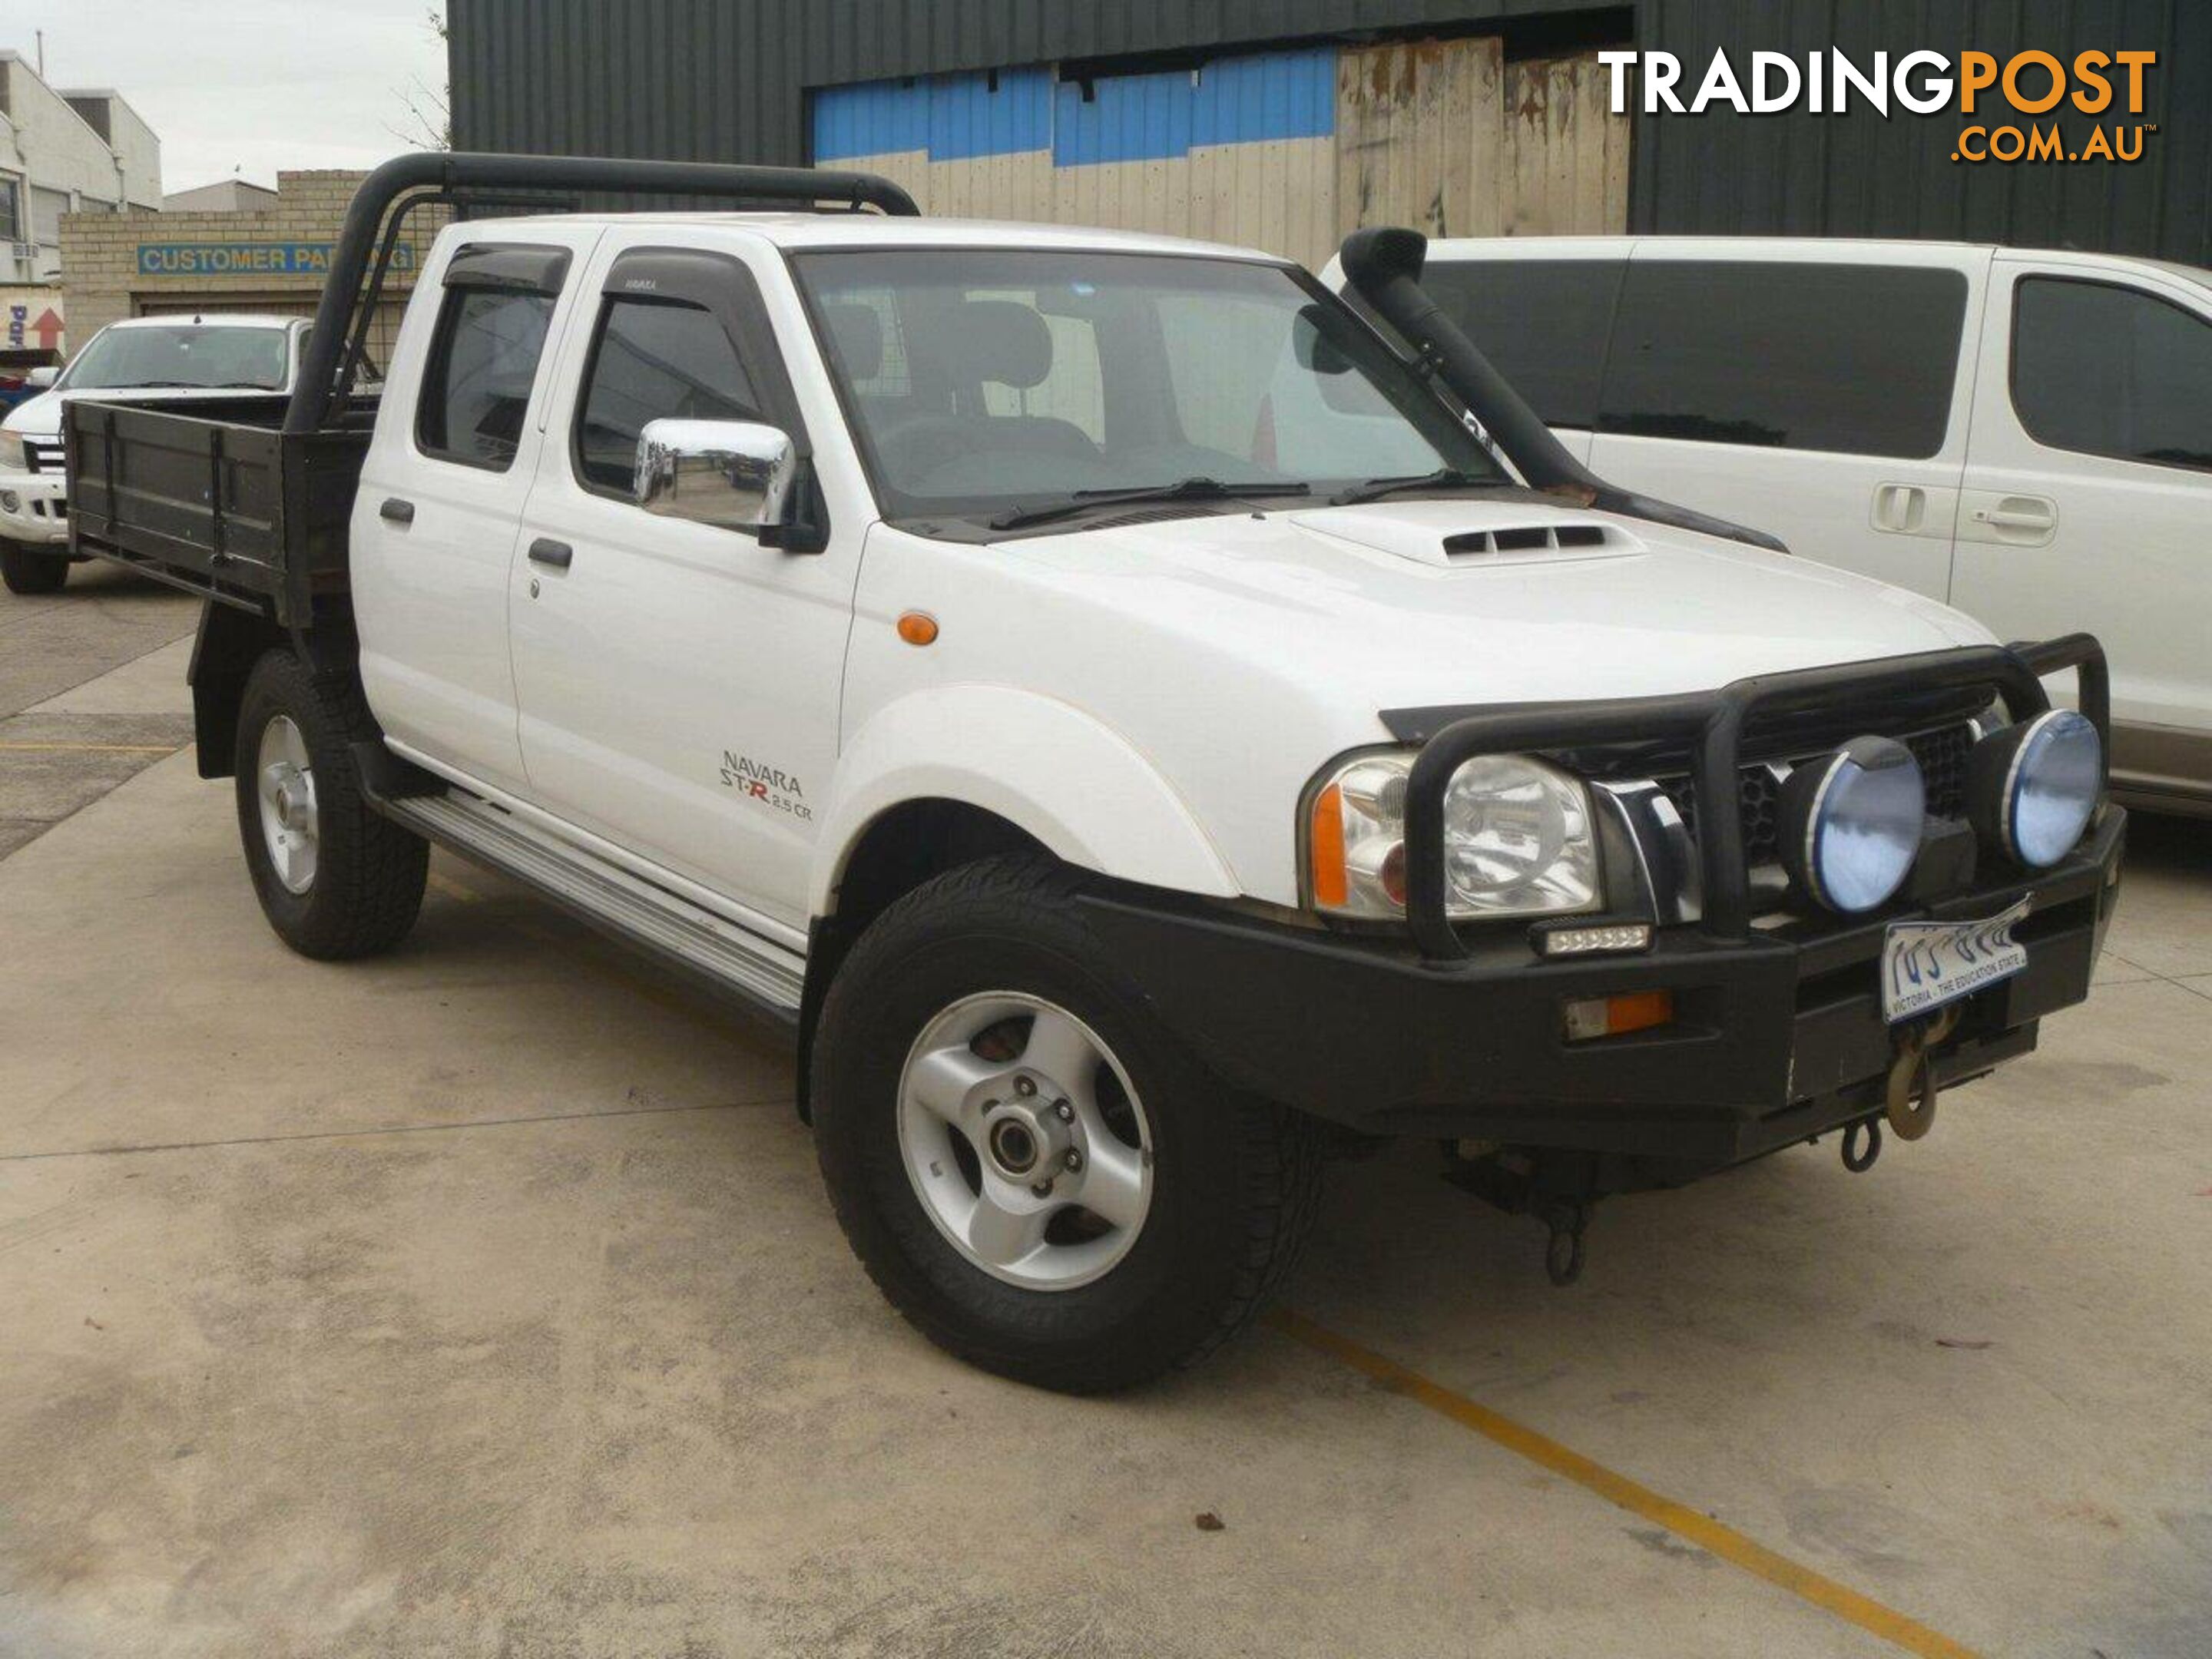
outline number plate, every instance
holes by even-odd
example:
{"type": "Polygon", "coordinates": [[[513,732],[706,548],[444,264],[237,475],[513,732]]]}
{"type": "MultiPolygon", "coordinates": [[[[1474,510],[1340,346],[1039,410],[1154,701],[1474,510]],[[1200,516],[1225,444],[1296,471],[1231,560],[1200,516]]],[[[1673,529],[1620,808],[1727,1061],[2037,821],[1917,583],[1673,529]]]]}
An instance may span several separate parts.
{"type": "Polygon", "coordinates": [[[1890,924],[1887,929],[1882,966],[1882,998],[1885,1018],[1892,1024],[1921,1014],[2018,973],[2027,964],[2027,951],[2012,939],[2012,929],[2030,914],[2030,900],[2023,899],[1998,915],[1986,919],[1953,922],[1905,922],[1890,924]]]}

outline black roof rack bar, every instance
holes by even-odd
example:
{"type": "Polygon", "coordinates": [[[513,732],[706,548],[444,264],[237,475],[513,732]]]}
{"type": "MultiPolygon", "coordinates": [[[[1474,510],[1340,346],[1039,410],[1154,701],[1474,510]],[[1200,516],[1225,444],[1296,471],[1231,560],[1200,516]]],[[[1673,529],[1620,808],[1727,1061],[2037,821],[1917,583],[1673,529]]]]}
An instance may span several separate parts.
{"type": "Polygon", "coordinates": [[[351,397],[362,369],[370,366],[368,345],[406,220],[422,207],[443,205],[453,208],[457,222],[464,222],[478,210],[493,209],[513,214],[533,214],[576,211],[579,204],[575,198],[475,191],[422,191],[402,199],[387,215],[375,261],[364,291],[356,301],[349,340],[328,407],[331,410],[343,410],[351,397]]]}
{"type": "Polygon", "coordinates": [[[890,215],[912,216],[919,211],[908,193],[889,179],[861,172],[611,158],[423,152],[396,157],[372,172],[353,198],[335,251],[283,429],[289,434],[318,430],[329,415],[349,342],[350,316],[360,298],[386,213],[400,197],[428,188],[446,194],[476,190],[647,193],[793,204],[838,203],[852,208],[873,207],[890,215]]]}

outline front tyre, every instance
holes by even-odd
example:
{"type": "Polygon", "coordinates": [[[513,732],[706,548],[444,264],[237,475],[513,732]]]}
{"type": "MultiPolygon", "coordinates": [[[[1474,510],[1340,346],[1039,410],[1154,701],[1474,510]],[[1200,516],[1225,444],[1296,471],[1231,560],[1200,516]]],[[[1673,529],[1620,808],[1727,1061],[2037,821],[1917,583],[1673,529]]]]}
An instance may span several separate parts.
{"type": "Polygon", "coordinates": [[[1041,859],[991,860],[937,877],[894,904],[862,935],[829,989],[814,1042],[812,1102],[818,1155],[837,1215],[863,1265],[894,1305],[929,1338],[963,1359],[1012,1378],[1069,1392],[1126,1388],[1202,1356],[1249,1320],[1288,1268],[1310,1224],[1318,1192],[1319,1140],[1306,1120],[1228,1090],[1149,1016],[1139,986],[1108,958],[1075,902],[1080,875],[1041,859]]]}
{"type": "Polygon", "coordinates": [[[319,678],[289,650],[265,653],[250,676],[241,702],[235,752],[236,798],[242,845],[257,895],[271,927],[293,949],[312,958],[338,961],[379,953],[398,943],[412,928],[427,881],[428,848],[425,841],[376,814],[367,803],[351,750],[352,743],[374,738],[376,728],[356,686],[319,678]]]}
{"type": "Polygon", "coordinates": [[[0,539],[0,580],[10,592],[21,596],[42,596],[58,592],[66,583],[70,562],[68,556],[46,553],[13,541],[0,539]]]}

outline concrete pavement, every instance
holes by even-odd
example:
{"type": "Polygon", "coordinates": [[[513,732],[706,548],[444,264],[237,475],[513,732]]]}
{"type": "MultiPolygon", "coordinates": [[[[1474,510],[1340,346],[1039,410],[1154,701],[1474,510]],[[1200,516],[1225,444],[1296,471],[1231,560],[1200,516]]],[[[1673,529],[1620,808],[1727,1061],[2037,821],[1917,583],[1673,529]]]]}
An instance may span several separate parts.
{"type": "MultiPolygon", "coordinates": [[[[1267,1328],[1170,1383],[1118,1401],[1073,1402],[983,1377],[937,1354],[888,1311],[851,1259],[823,1202],[781,1048],[496,879],[441,858],[421,927],[388,959],[338,969],[290,957],[262,924],[239,860],[228,787],[198,782],[187,753],[153,764],[0,860],[0,1653],[66,1659],[132,1655],[1867,1655],[1900,1651],[2189,1656],[2212,1649],[2212,860],[2201,825],[2145,825],[2097,996],[2046,1026],[2042,1053],[1945,1101],[1934,1134],[1850,1177],[1828,1142],[1679,1193],[1617,1200],[1600,1212],[1581,1287],[1546,1285],[1537,1233],[1443,1187],[1423,1147],[1339,1169],[1289,1305],[1430,1384],[1729,1527],[1806,1577],[1760,1576],[1511,1448],[1511,1435],[1267,1328]],[[1838,1614],[1811,1589],[1838,1584],[1910,1624],[1838,1614]]],[[[119,677],[78,704],[137,697],[119,677]]]]}
{"type": "Polygon", "coordinates": [[[198,605],[191,598],[106,565],[79,565],[60,594],[31,599],[0,592],[0,856],[3,856],[191,738],[189,705],[180,701],[181,682],[198,605]]]}

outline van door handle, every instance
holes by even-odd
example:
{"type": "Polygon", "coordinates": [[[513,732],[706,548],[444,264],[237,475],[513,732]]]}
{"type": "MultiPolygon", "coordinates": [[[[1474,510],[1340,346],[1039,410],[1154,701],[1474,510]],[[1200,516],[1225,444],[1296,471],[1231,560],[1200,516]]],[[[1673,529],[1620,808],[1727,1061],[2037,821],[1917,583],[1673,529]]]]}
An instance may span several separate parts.
{"type": "Polygon", "coordinates": [[[568,569],[574,556],[574,549],[570,544],[553,539],[542,538],[533,541],[528,549],[527,557],[532,562],[558,569],[568,569]]]}
{"type": "Polygon", "coordinates": [[[2048,503],[2034,502],[2017,507],[2006,507],[1977,509],[1972,515],[1974,520],[1995,528],[2039,532],[2052,529],[2056,522],[2055,510],[2048,503]]]}
{"type": "Polygon", "coordinates": [[[1875,489],[1871,520],[1875,529],[1893,533],[1910,535],[1920,533],[1926,524],[1928,500],[1924,488],[1899,483],[1883,483],[1875,489]]]}
{"type": "Polygon", "coordinates": [[[380,508],[380,516],[385,520],[398,526],[410,526],[413,521],[416,511],[413,502],[399,498],[386,498],[380,508]]]}

